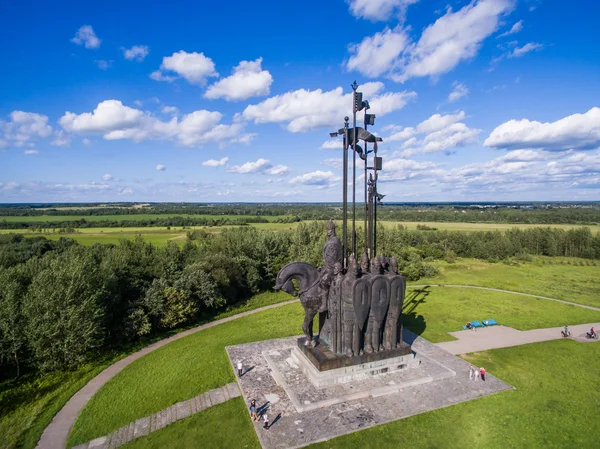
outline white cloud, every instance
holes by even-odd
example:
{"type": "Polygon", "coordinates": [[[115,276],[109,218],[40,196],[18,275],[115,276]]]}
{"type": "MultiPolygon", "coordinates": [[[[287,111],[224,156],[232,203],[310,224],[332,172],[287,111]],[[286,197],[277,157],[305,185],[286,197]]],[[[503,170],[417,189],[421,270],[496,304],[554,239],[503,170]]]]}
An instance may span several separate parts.
{"type": "Polygon", "coordinates": [[[455,114],[449,114],[445,115],[435,114],[418,124],[416,128],[416,133],[431,133],[440,130],[464,119],[465,115],[464,111],[460,111],[455,114]]]}
{"type": "Polygon", "coordinates": [[[470,59],[476,55],[483,41],[497,29],[501,17],[511,11],[514,5],[514,0],[481,0],[472,2],[455,13],[449,8],[446,14],[424,29],[419,40],[413,43],[407,36],[407,30],[397,26],[394,30],[387,29],[370,37],[366,37],[359,45],[350,46],[351,56],[346,65],[348,69],[358,71],[366,76],[375,77],[385,74],[394,81],[403,82],[411,78],[440,75],[448,72],[454,68],[463,60],[470,59]]]}
{"type": "Polygon", "coordinates": [[[157,81],[164,81],[171,82],[177,78],[171,75],[167,75],[163,72],[173,72],[182,77],[191,84],[205,86],[208,77],[217,77],[220,75],[216,72],[214,62],[202,53],[193,52],[189,53],[182,50],[171,55],[163,58],[162,63],[159,70],[152,73],[150,77],[157,81]]]}
{"type": "Polygon", "coordinates": [[[58,131],[54,131],[54,138],[50,144],[54,146],[63,147],[69,146],[71,142],[71,139],[69,135],[62,130],[58,131]]]}
{"type": "Polygon", "coordinates": [[[85,139],[82,139],[82,143],[86,146],[88,146],[93,142],[89,139],[87,138],[83,138],[85,139]]]}
{"type": "Polygon", "coordinates": [[[514,24],[511,28],[511,29],[497,36],[499,38],[508,36],[514,34],[518,33],[522,30],[523,26],[523,20],[520,20],[514,24]]]}
{"type": "Polygon", "coordinates": [[[534,51],[543,49],[543,45],[538,43],[532,42],[530,42],[521,47],[517,47],[510,53],[508,55],[509,58],[513,58],[520,57],[528,53],[534,51]]]}
{"type": "Polygon", "coordinates": [[[331,171],[323,171],[317,170],[317,171],[306,173],[302,175],[294,177],[290,181],[291,184],[313,185],[320,186],[327,186],[335,182],[339,181],[340,178],[331,171]]]}
{"type": "Polygon", "coordinates": [[[247,162],[239,166],[233,166],[227,169],[228,172],[242,174],[257,173],[265,171],[273,167],[269,160],[260,157],[257,161],[253,162],[247,162]]]}
{"type": "Polygon", "coordinates": [[[211,99],[223,98],[228,101],[235,101],[247,99],[251,97],[268,95],[270,92],[270,87],[273,81],[271,74],[266,70],[262,70],[261,66],[262,62],[262,57],[254,61],[242,61],[235,67],[231,76],[222,79],[209,86],[203,97],[211,99]]]}
{"type": "Polygon", "coordinates": [[[284,175],[290,172],[291,172],[291,170],[288,166],[282,165],[277,165],[267,170],[266,171],[267,174],[275,176],[279,176],[284,175]]]}
{"type": "Polygon", "coordinates": [[[40,138],[45,138],[51,135],[52,131],[52,127],[48,123],[48,117],[45,115],[29,112],[20,111],[16,110],[10,114],[10,121],[7,122],[0,120],[0,132],[3,132],[3,136],[0,140],[4,142],[0,147],[14,146],[19,147],[28,146],[32,146],[34,141],[40,138]]]}
{"type": "Polygon", "coordinates": [[[342,170],[343,168],[343,158],[328,158],[322,161],[322,165],[327,165],[332,167],[336,169],[342,170]]]}
{"type": "MultiPolygon", "coordinates": [[[[258,104],[247,106],[243,112],[243,117],[256,123],[286,123],[288,131],[295,132],[303,132],[325,126],[341,126],[343,116],[351,114],[352,104],[352,93],[344,94],[342,87],[333,90],[324,92],[320,89],[314,91],[302,89],[269,98],[258,104]]],[[[372,82],[363,84],[360,89],[369,100],[372,111],[376,112],[379,117],[405,106],[407,102],[415,98],[417,94],[408,91],[391,93],[381,93],[384,86],[382,82],[372,82]]]]}
{"type": "Polygon", "coordinates": [[[181,119],[174,117],[167,121],[162,121],[150,114],[124,105],[119,100],[107,100],[98,104],[97,108],[92,112],[77,114],[70,112],[66,112],[59,122],[66,131],[82,134],[102,134],[105,140],[131,139],[135,142],[146,140],[173,140],[185,146],[197,146],[212,142],[225,142],[237,138],[244,127],[244,123],[234,123],[230,125],[221,124],[222,114],[215,111],[200,110],[184,115],[181,119]]]}
{"type": "Polygon", "coordinates": [[[244,134],[243,134],[238,137],[231,139],[232,144],[233,143],[237,143],[248,144],[259,134],[255,133],[246,133],[244,134]]]}
{"type": "Polygon", "coordinates": [[[469,91],[468,87],[464,84],[463,84],[456,81],[453,84],[453,89],[451,93],[449,95],[448,100],[451,104],[452,103],[465,96],[468,95],[469,91]]]}
{"type": "Polygon", "coordinates": [[[211,159],[203,162],[202,165],[204,166],[211,167],[215,167],[222,166],[226,165],[229,159],[228,157],[224,157],[219,160],[211,159]]]}
{"type": "Polygon", "coordinates": [[[462,110],[454,114],[435,114],[418,124],[415,128],[411,127],[406,127],[384,139],[384,141],[393,141],[404,140],[401,153],[405,157],[426,153],[445,151],[475,143],[480,130],[478,129],[472,129],[460,121],[465,118],[465,114],[462,110]],[[417,137],[419,135],[424,135],[420,141],[417,137]]]}
{"type": "Polygon", "coordinates": [[[126,188],[121,190],[120,194],[125,195],[133,194],[135,192],[130,188],[126,188]]]}
{"type": "Polygon", "coordinates": [[[169,106],[165,105],[161,110],[162,113],[168,115],[173,115],[175,116],[179,114],[179,110],[177,107],[173,106],[169,106]]]}
{"type": "Polygon", "coordinates": [[[78,45],[84,45],[85,48],[92,49],[99,48],[102,40],[97,37],[92,27],[88,25],[83,25],[85,26],[80,27],[75,36],[70,41],[78,45]]]}
{"type": "Polygon", "coordinates": [[[326,141],[321,145],[320,149],[334,149],[338,150],[343,148],[343,141],[339,139],[334,139],[326,141]]]}
{"type": "Polygon", "coordinates": [[[156,171],[165,171],[167,167],[165,165],[159,164],[156,167],[156,171]]]}
{"type": "Polygon", "coordinates": [[[94,62],[98,67],[100,69],[105,71],[112,66],[112,60],[95,60],[94,62]]]}
{"type": "Polygon", "coordinates": [[[384,161],[384,169],[379,176],[382,182],[407,180],[412,179],[422,179],[432,177],[439,173],[438,164],[431,162],[420,162],[403,158],[397,158],[384,161]]]}
{"type": "Polygon", "coordinates": [[[149,54],[149,47],[142,45],[135,45],[128,49],[121,47],[121,49],[123,52],[125,59],[130,60],[134,60],[138,62],[143,61],[145,57],[149,54]]]}
{"type": "Polygon", "coordinates": [[[40,152],[34,149],[28,149],[30,150],[25,150],[24,153],[26,155],[36,155],[40,152]]]}
{"type": "Polygon", "coordinates": [[[406,12],[406,8],[410,5],[418,2],[420,0],[347,0],[350,7],[350,11],[353,16],[363,18],[374,21],[387,21],[395,15],[398,15],[402,20],[406,12]]]}
{"type": "Polygon", "coordinates": [[[102,180],[106,182],[110,181],[114,179],[112,175],[110,174],[106,174],[102,176],[102,180]]]}
{"type": "Polygon", "coordinates": [[[388,72],[399,64],[398,57],[406,48],[409,44],[409,38],[407,33],[399,26],[392,30],[388,28],[372,36],[365,37],[360,44],[354,44],[349,46],[349,50],[353,54],[346,63],[347,70],[356,70],[368,77],[377,77],[384,73],[388,72]]]}
{"type": "Polygon", "coordinates": [[[574,114],[553,122],[543,123],[526,119],[508,121],[496,127],[484,142],[485,146],[497,149],[539,149],[549,151],[588,150],[600,148],[600,108],[595,107],[583,114],[574,114]]]}

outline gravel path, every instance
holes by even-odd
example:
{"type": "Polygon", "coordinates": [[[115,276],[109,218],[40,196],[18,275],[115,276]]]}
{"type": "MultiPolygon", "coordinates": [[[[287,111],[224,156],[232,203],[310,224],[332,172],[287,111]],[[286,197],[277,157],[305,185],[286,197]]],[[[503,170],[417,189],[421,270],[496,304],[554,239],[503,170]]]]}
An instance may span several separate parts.
{"type": "Polygon", "coordinates": [[[167,344],[208,328],[260,312],[294,303],[299,300],[291,300],[285,302],[262,307],[218,320],[184,331],[148,346],[124,358],[102,371],[72,397],[58,413],[44,431],[36,447],[40,449],[65,449],[68,435],[75,421],[86,404],[99,389],[128,365],[147,354],[167,344]]]}

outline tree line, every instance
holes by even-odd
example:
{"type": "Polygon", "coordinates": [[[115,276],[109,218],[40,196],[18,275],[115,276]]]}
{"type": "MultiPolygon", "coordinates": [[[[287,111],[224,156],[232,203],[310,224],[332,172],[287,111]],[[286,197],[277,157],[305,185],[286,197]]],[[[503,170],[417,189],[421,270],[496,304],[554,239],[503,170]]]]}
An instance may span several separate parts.
{"type": "MultiPolygon", "coordinates": [[[[159,248],[139,237],[132,241],[123,240],[117,245],[97,244],[87,247],[67,238],[51,241],[41,237],[26,238],[18,234],[0,234],[0,372],[17,374],[23,370],[40,372],[71,368],[112,348],[127,346],[142,339],[209,318],[222,309],[233,305],[258,292],[270,290],[281,267],[291,261],[306,261],[318,267],[322,262],[322,247],[326,237],[325,222],[301,222],[294,231],[275,232],[246,227],[231,228],[215,234],[195,230],[188,232],[186,243],[181,247],[173,243],[159,248]]],[[[379,228],[378,253],[397,257],[400,271],[410,280],[435,276],[437,270],[431,261],[443,259],[451,262],[457,257],[471,257],[495,261],[530,255],[567,256],[600,259],[600,236],[587,229],[565,230],[553,228],[513,229],[503,232],[463,232],[411,230],[399,226],[395,228],[379,228]]],[[[362,230],[358,228],[358,248],[362,248],[362,230]]]]}

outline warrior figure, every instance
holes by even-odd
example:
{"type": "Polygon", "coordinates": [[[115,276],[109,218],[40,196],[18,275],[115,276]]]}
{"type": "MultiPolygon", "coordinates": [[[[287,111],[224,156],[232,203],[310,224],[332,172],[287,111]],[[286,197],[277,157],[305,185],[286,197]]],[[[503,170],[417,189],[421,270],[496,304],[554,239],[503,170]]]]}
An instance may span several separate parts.
{"type": "Polygon", "coordinates": [[[356,353],[358,356],[359,347],[353,345],[355,329],[356,327],[356,317],[353,300],[353,288],[358,275],[358,267],[354,255],[350,255],[348,263],[348,271],[341,284],[342,302],[343,332],[342,330],[343,340],[343,351],[348,357],[352,357],[356,353]]]}
{"type": "Polygon", "coordinates": [[[387,313],[389,302],[389,295],[388,282],[387,277],[383,275],[382,258],[379,256],[374,258],[372,265],[371,276],[371,309],[367,328],[365,336],[365,351],[370,352],[379,351],[381,347],[382,335],[382,326],[387,313]]]}
{"type": "MultiPolygon", "coordinates": [[[[328,275],[330,282],[334,275],[334,267],[337,262],[342,263],[342,245],[335,233],[335,225],[332,219],[330,219],[327,224],[327,239],[323,248],[323,255],[324,265],[320,278],[328,275]]],[[[322,297],[322,303],[319,309],[319,312],[324,312],[328,309],[327,302],[327,294],[322,297]]],[[[330,287],[327,284],[327,289],[330,287]]]]}
{"type": "Polygon", "coordinates": [[[385,349],[395,349],[402,338],[402,334],[400,318],[405,297],[406,282],[404,277],[398,274],[398,264],[396,259],[392,257],[389,261],[390,272],[387,275],[390,284],[390,301],[385,330],[385,349]]]}

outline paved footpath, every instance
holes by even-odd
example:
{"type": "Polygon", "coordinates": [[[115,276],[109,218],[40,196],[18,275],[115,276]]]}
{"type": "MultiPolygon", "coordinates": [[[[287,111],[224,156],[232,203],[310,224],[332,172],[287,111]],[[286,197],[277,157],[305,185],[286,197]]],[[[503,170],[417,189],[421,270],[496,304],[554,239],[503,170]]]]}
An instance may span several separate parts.
{"type": "Polygon", "coordinates": [[[195,333],[223,323],[270,309],[284,306],[299,301],[296,299],[259,308],[211,322],[177,334],[146,347],[124,358],[102,371],[72,397],[58,413],[44,431],[35,449],[65,449],[68,435],[75,421],[86,404],[98,390],[127,366],[136,360],[153,351],[167,344],[195,333]]]}
{"type": "Polygon", "coordinates": [[[233,382],[224,386],[201,394],[189,400],[177,403],[170,407],[154,414],[150,416],[138,419],[107,435],[95,439],[87,443],[76,446],[72,449],[111,449],[120,447],[130,442],[134,439],[147,435],[177,421],[188,417],[214,405],[220,404],[233,398],[241,396],[241,392],[237,383],[233,382]]]}
{"type": "MultiPolygon", "coordinates": [[[[448,333],[459,340],[440,343],[437,346],[455,355],[492,349],[515,346],[532,343],[559,339],[563,338],[561,334],[565,327],[549,328],[521,331],[508,327],[499,325],[471,330],[465,330],[448,333]]],[[[568,326],[571,333],[571,339],[584,342],[596,342],[585,337],[590,328],[600,329],[600,323],[589,323],[580,325],[568,326]]]]}

